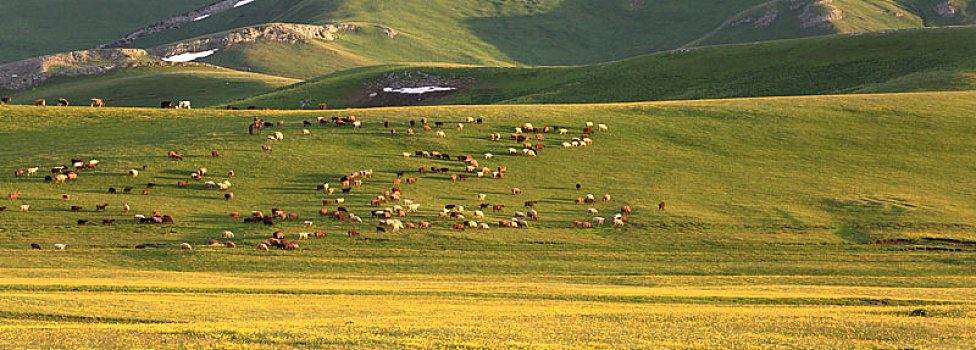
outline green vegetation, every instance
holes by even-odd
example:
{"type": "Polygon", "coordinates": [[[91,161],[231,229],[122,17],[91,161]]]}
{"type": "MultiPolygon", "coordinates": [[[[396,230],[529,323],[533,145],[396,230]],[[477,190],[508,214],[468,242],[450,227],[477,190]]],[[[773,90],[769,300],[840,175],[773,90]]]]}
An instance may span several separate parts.
{"type": "Polygon", "coordinates": [[[161,100],[191,99],[196,106],[208,106],[241,96],[247,96],[297,82],[297,80],[253,73],[247,73],[214,67],[196,66],[178,67],[145,67],[113,70],[103,74],[75,77],[56,77],[35,88],[15,93],[13,97],[16,103],[29,104],[36,99],[45,99],[52,101],[63,97],[75,103],[84,104],[91,98],[102,98],[109,106],[158,106],[161,100]]]}
{"type": "Polygon", "coordinates": [[[300,108],[303,101],[326,101],[337,108],[394,104],[579,103],[644,101],[788,95],[829,94],[873,92],[968,90],[974,85],[973,74],[976,70],[976,28],[953,28],[842,36],[832,36],[752,44],[721,46],[662,53],[591,66],[526,68],[387,66],[358,69],[333,74],[248,99],[239,103],[271,106],[275,108],[300,108]],[[389,74],[397,75],[401,85],[412,86],[419,75],[417,71],[455,81],[459,91],[425,96],[421,99],[392,99],[383,95],[370,99],[369,93],[379,91],[389,74]]]}
{"type": "Polygon", "coordinates": [[[972,177],[976,141],[975,92],[954,92],[588,105],[423,107],[330,111],[326,115],[357,115],[363,129],[301,124],[322,112],[297,112],[0,106],[0,136],[9,147],[0,148],[0,193],[22,192],[0,215],[1,274],[0,341],[11,346],[37,347],[41,339],[58,347],[98,348],[196,346],[265,348],[338,347],[589,347],[758,347],[776,343],[786,347],[966,347],[974,341],[973,284],[976,279],[973,190],[957,182],[972,177]],[[398,170],[421,179],[401,186],[404,196],[422,205],[404,221],[430,220],[434,228],[375,234],[368,201],[389,189],[398,170]],[[505,179],[468,179],[454,184],[446,174],[417,174],[413,169],[438,165],[460,171],[461,162],[400,156],[418,149],[473,155],[486,167],[508,166],[505,179]],[[527,200],[536,200],[540,218],[527,228],[455,231],[436,213],[446,204],[464,204],[471,219],[491,223],[510,217],[527,200]],[[547,134],[539,157],[509,156],[507,134],[525,121],[570,128],[570,135],[547,134]],[[63,185],[45,183],[41,177],[12,177],[13,169],[64,164],[71,158],[98,159],[103,163],[63,185]],[[572,229],[573,220],[589,220],[588,206],[609,217],[625,204],[634,207],[626,228],[572,229]],[[259,252],[252,247],[278,230],[292,241],[298,232],[324,231],[329,236],[300,242],[299,250],[259,252]],[[348,194],[325,195],[314,186],[361,169],[374,169],[374,176],[348,194]],[[244,223],[227,215],[276,207],[301,217],[271,227],[244,223]],[[340,198],[367,223],[340,223],[317,215],[322,200],[340,198]],[[285,121],[282,142],[246,134],[246,126],[253,116],[285,121]],[[200,166],[211,170],[207,180],[232,182],[233,201],[193,180],[185,189],[175,185],[200,166]],[[580,132],[585,121],[608,124],[610,131],[594,133],[592,146],[561,149],[559,143],[580,132]],[[447,121],[446,138],[435,138],[432,131],[407,137],[408,120],[447,121]],[[132,222],[132,214],[148,214],[154,209],[176,218],[176,224],[149,225],[132,222]],[[506,208],[483,219],[473,217],[479,192],[506,208]],[[612,201],[577,206],[572,200],[587,193],[612,194],[612,201]],[[205,246],[209,239],[237,242],[238,249],[205,246]],[[467,117],[483,118],[484,123],[452,127],[467,117]],[[135,187],[133,194],[108,194],[108,188],[135,187]],[[148,195],[137,194],[149,181],[157,184],[148,195]],[[394,136],[381,126],[385,120],[401,132],[394,136]],[[179,251],[179,242],[193,243],[194,252],[179,251]],[[66,252],[50,251],[54,243],[68,243],[66,252]],[[173,149],[185,157],[176,162],[165,155],[173,149]],[[489,141],[491,132],[501,132],[507,140],[489,141]],[[234,239],[219,238],[224,229],[237,233],[234,239]],[[131,168],[140,169],[139,178],[125,175],[131,168]],[[94,204],[110,204],[105,212],[95,211],[94,204]],[[29,212],[16,211],[20,204],[33,205],[29,212]],[[162,244],[135,250],[135,244],[162,244]],[[34,241],[45,250],[29,250],[34,241]],[[363,235],[346,237],[351,228],[363,235]]]}
{"type": "Polygon", "coordinates": [[[32,0],[30,1],[6,1],[0,4],[0,63],[4,63],[41,55],[77,50],[90,49],[100,44],[111,42],[145,25],[210,4],[214,0],[177,0],[155,1],[103,0],[77,0],[71,1],[49,0],[32,0]]]}

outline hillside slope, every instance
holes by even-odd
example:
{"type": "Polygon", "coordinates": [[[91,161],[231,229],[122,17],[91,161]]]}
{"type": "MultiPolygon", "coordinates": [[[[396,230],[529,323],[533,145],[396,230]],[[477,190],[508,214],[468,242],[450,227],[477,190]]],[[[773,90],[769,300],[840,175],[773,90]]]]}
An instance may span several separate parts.
{"type": "Polygon", "coordinates": [[[673,51],[603,64],[576,67],[500,68],[482,67],[392,66],[365,68],[334,74],[244,100],[242,104],[268,105],[277,108],[298,108],[312,104],[307,102],[324,101],[336,107],[430,104],[555,103],[614,102],[789,95],[914,91],[967,90],[976,87],[976,27],[901,31],[896,33],[835,36],[673,51]],[[384,93],[383,88],[419,87],[429,85],[456,86],[456,91],[411,95],[384,93]]]}
{"type": "Polygon", "coordinates": [[[153,1],[105,0],[75,0],[71,1],[51,0],[33,0],[29,1],[0,1],[0,64],[36,56],[68,51],[90,49],[98,45],[115,39],[142,26],[209,4],[215,0],[175,0],[153,1]]]}
{"type": "MultiPolygon", "coordinates": [[[[831,1],[803,0],[773,1],[755,0],[718,2],[698,0],[674,2],[619,0],[607,1],[581,0],[526,1],[451,0],[379,2],[360,0],[258,0],[251,2],[228,0],[175,0],[144,2],[111,2],[84,0],[63,4],[45,0],[27,3],[0,5],[0,45],[6,48],[0,55],[0,62],[60,51],[92,48],[98,44],[109,44],[129,33],[118,45],[144,49],[244,27],[276,22],[311,24],[354,23],[378,27],[414,41],[384,63],[405,62],[399,58],[421,55],[429,59],[408,62],[441,62],[484,65],[526,64],[531,65],[569,65],[595,63],[683,47],[802,37],[816,35],[965,24],[973,23],[976,6],[968,0],[839,0],[831,1]],[[114,11],[98,11],[110,7],[114,11]]],[[[362,51],[379,49],[354,44],[344,48],[347,55],[360,56],[362,51]]]]}
{"type": "MultiPolygon", "coordinates": [[[[829,34],[865,32],[973,23],[974,6],[963,0],[944,1],[924,0],[894,2],[886,0],[845,0],[829,1],[807,0],[771,1],[753,0],[729,2],[691,1],[674,2],[565,0],[559,1],[407,1],[378,3],[360,0],[329,1],[319,0],[290,0],[270,2],[258,1],[187,24],[179,28],[144,37],[129,44],[138,47],[158,45],[239,27],[275,22],[325,24],[330,23],[361,23],[393,28],[396,33],[412,37],[421,44],[411,47],[431,49],[436,53],[428,61],[486,65],[501,63],[535,65],[572,65],[596,63],[682,47],[793,38],[829,34]]],[[[346,47],[354,55],[363,47],[346,47]]],[[[385,63],[404,62],[394,57],[385,63]]]]}
{"type": "Polygon", "coordinates": [[[34,88],[12,94],[15,104],[29,104],[36,99],[46,99],[52,103],[58,98],[65,98],[77,104],[86,104],[89,98],[102,98],[109,106],[159,106],[161,100],[191,100],[196,108],[211,105],[241,96],[253,95],[261,92],[296,83],[297,80],[253,73],[240,72],[216,67],[196,66],[178,66],[174,67],[143,67],[119,69],[96,75],[76,77],[55,77],[34,88]]]}

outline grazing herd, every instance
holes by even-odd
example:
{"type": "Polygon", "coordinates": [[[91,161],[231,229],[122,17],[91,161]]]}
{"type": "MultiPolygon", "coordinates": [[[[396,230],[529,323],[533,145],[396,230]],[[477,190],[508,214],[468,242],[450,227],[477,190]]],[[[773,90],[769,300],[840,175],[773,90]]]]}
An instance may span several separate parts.
{"type": "MultiPolygon", "coordinates": [[[[315,185],[315,190],[326,197],[318,211],[320,217],[355,225],[367,221],[344,206],[347,195],[364,191],[366,183],[377,182],[388,189],[368,200],[368,206],[376,208],[367,215],[376,220],[375,232],[394,233],[412,229],[429,229],[439,222],[454,230],[461,231],[472,229],[489,231],[493,228],[529,229],[530,221],[538,221],[546,206],[542,201],[529,199],[522,202],[526,211],[517,211],[491,223],[484,212],[490,208],[492,215],[505,211],[505,205],[488,203],[488,193],[477,194],[478,210],[466,210],[462,204],[446,204],[433,220],[420,215],[421,204],[407,197],[406,191],[424,178],[443,179],[445,175],[454,183],[460,185],[470,179],[504,179],[508,166],[485,167],[472,155],[452,155],[436,150],[416,150],[401,153],[403,159],[433,159],[458,163],[457,167],[423,166],[406,169],[390,169],[397,177],[385,185],[373,179],[374,169],[361,169],[336,178],[336,183],[321,182],[315,185]]],[[[546,134],[569,135],[569,128],[557,126],[536,127],[531,123],[522,123],[509,136],[517,146],[507,148],[512,156],[537,157],[545,150],[546,134]]],[[[191,183],[201,183],[200,189],[222,191],[223,200],[235,200],[230,179],[211,179],[209,168],[199,167],[185,179],[176,181],[177,188],[189,188],[191,183]]],[[[97,160],[72,159],[69,165],[54,166],[44,180],[57,184],[76,180],[81,172],[95,169],[101,162],[97,160]]],[[[301,215],[274,207],[268,215],[256,209],[243,219],[238,212],[230,213],[230,218],[269,227],[299,219],[301,215]]],[[[388,120],[382,123],[392,137],[419,135],[413,129],[430,132],[437,138],[448,138],[448,132],[442,129],[444,122],[434,122],[432,127],[426,118],[410,121],[406,133],[398,133],[388,120]]],[[[354,116],[341,117],[333,116],[304,121],[301,131],[303,137],[312,135],[309,129],[315,124],[360,129],[366,125],[354,116]]],[[[610,130],[606,125],[587,122],[580,135],[560,143],[564,148],[583,147],[594,144],[591,134],[610,130]]],[[[297,241],[288,241],[282,231],[275,231],[271,237],[255,245],[260,252],[273,249],[294,250],[299,248],[297,241]]],[[[598,208],[588,207],[584,212],[591,218],[572,222],[572,227],[589,229],[606,224],[607,219],[600,216],[598,208]]],[[[153,210],[151,215],[134,214],[135,222],[149,224],[175,224],[174,217],[153,210]]],[[[248,127],[248,135],[261,134],[264,128],[277,128],[285,125],[285,121],[269,122],[255,117],[248,127]]],[[[223,231],[219,238],[226,241],[209,240],[206,246],[235,248],[237,235],[230,231],[223,231]]],[[[616,227],[626,226],[633,209],[625,204],[609,221],[616,227]]],[[[262,149],[270,153],[272,144],[286,142],[284,132],[277,129],[266,136],[262,149]]],[[[324,231],[296,232],[295,239],[300,241],[327,236],[324,231]]],[[[35,177],[41,167],[28,167],[13,171],[16,177],[35,177]]],[[[482,124],[483,118],[468,118],[455,126],[456,132],[464,132],[466,124],[482,124]]],[[[598,201],[592,193],[575,199],[576,204],[592,204],[598,201]]],[[[172,161],[181,162],[185,157],[177,151],[169,151],[166,156],[172,161]]],[[[146,168],[130,168],[125,175],[137,179],[146,168]]],[[[504,141],[501,133],[491,133],[488,138],[492,143],[504,141]]],[[[95,204],[94,212],[106,212],[111,203],[95,204]]],[[[484,152],[482,162],[496,162],[495,154],[484,152]]],[[[527,195],[520,187],[512,187],[509,192],[514,196],[527,195]]],[[[151,182],[140,193],[148,196],[157,184],[151,182]]],[[[84,212],[86,208],[80,205],[70,205],[70,212],[84,212]]],[[[301,220],[301,227],[309,229],[315,226],[313,221],[301,220]]],[[[190,101],[178,101],[176,108],[190,108],[190,101]]],[[[179,245],[180,250],[193,250],[193,245],[187,242],[179,245]]],[[[7,199],[18,200],[21,192],[11,192],[7,199]]],[[[120,206],[125,214],[131,211],[130,205],[124,202],[120,206]]],[[[20,207],[21,212],[28,212],[32,205],[24,203],[20,207]]],[[[346,235],[353,237],[361,235],[357,230],[349,230],[346,235]]],[[[612,202],[611,194],[604,194],[601,202],[612,202]]],[[[105,106],[101,100],[92,99],[92,106],[105,106]]],[[[219,150],[210,150],[211,157],[222,157],[219,150]]],[[[61,194],[62,201],[72,201],[71,194],[61,194]]],[[[91,219],[80,219],[78,225],[90,225],[91,219]]],[[[163,101],[160,107],[169,108],[174,105],[169,101],[163,101]]],[[[115,220],[106,218],[101,221],[105,225],[114,224],[115,220]]],[[[124,187],[121,192],[128,194],[134,192],[132,187],[124,187]]],[[[57,244],[55,250],[65,250],[66,244],[57,244]]],[[[112,186],[107,193],[118,194],[118,190],[112,186]]],[[[235,177],[234,170],[228,170],[227,178],[235,177]]],[[[36,242],[31,249],[41,249],[36,242]]],[[[576,191],[583,186],[576,183],[576,191]]],[[[665,209],[662,201],[658,209],[665,209]]],[[[154,245],[138,245],[142,248],[154,245]]]]}

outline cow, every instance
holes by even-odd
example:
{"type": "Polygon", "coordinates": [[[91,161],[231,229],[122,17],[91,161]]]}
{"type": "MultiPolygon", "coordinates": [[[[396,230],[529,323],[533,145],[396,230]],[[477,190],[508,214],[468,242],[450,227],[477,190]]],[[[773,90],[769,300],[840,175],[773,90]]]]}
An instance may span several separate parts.
{"type": "Polygon", "coordinates": [[[93,107],[104,107],[105,105],[104,101],[101,99],[97,98],[93,98],[91,99],[90,100],[90,106],[93,107]]]}
{"type": "Polygon", "coordinates": [[[60,106],[68,106],[69,104],[68,100],[67,100],[63,98],[59,98],[57,101],[57,105],[60,106]]]}
{"type": "Polygon", "coordinates": [[[186,100],[182,100],[178,102],[176,108],[179,109],[191,109],[191,101],[186,100]]]}
{"type": "Polygon", "coordinates": [[[160,108],[166,109],[171,108],[173,108],[173,104],[172,101],[161,101],[160,106],[160,108]]]}
{"type": "Polygon", "coordinates": [[[9,104],[12,102],[12,98],[10,97],[0,97],[0,104],[9,104]]]}
{"type": "Polygon", "coordinates": [[[316,107],[320,110],[326,110],[327,108],[327,104],[323,102],[316,107]]]}
{"type": "Polygon", "coordinates": [[[46,106],[46,100],[44,99],[38,99],[33,102],[33,106],[46,106]]]}

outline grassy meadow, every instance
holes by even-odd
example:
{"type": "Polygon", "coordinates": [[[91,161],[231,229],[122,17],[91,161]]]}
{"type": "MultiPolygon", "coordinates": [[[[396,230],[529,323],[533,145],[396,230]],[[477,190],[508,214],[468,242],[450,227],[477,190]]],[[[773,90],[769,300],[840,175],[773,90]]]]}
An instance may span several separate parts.
{"type": "Polygon", "coordinates": [[[0,341],[12,348],[568,348],[971,348],[976,341],[976,252],[976,192],[961,179],[973,178],[975,92],[949,92],[574,105],[445,106],[323,111],[247,111],[1,106],[0,193],[22,192],[17,200],[0,199],[0,253],[0,341]],[[422,205],[404,221],[431,221],[434,227],[377,234],[368,200],[390,189],[399,170],[420,181],[400,186],[405,197],[422,205]],[[508,166],[506,178],[451,181],[447,174],[416,174],[417,167],[441,166],[460,174],[462,162],[400,156],[415,150],[437,150],[454,156],[471,154],[487,167],[508,166]],[[508,156],[509,135],[522,122],[569,128],[569,135],[546,134],[539,157],[508,156]],[[445,204],[463,204],[469,216],[478,206],[478,192],[505,210],[472,220],[491,223],[491,230],[452,230],[450,220],[436,215],[445,204]],[[97,159],[103,163],[63,185],[43,182],[48,168],[74,158],[97,159]],[[299,232],[324,231],[329,236],[300,241],[298,250],[261,252],[253,248],[277,230],[293,241],[299,232]],[[347,194],[325,194],[314,186],[362,169],[374,169],[374,176],[347,194]],[[227,216],[278,207],[301,217],[268,227],[227,216]],[[525,229],[498,228],[494,223],[510,217],[526,200],[536,200],[540,218],[525,229]],[[232,182],[233,201],[193,180],[185,189],[175,185],[200,166],[210,168],[207,180],[232,182]],[[324,201],[339,199],[366,223],[339,222],[317,215],[324,201]],[[361,130],[314,124],[301,136],[302,121],[330,115],[354,115],[365,124],[361,130]],[[592,146],[563,149],[558,144],[580,133],[586,121],[608,124],[610,131],[593,133],[592,146]],[[445,121],[446,138],[435,138],[432,131],[406,135],[409,120],[445,121]],[[155,210],[174,217],[175,224],[150,225],[134,222],[131,216],[155,210]],[[285,123],[252,137],[246,133],[252,116],[285,123]],[[590,221],[590,206],[609,222],[594,229],[573,229],[572,221],[590,221]],[[608,219],[626,204],[634,209],[625,228],[612,228],[608,219]],[[574,204],[585,193],[613,195],[610,202],[574,204]],[[13,170],[40,165],[41,177],[13,177],[13,170]],[[209,239],[236,242],[237,248],[206,246],[209,239]],[[134,187],[132,194],[108,194],[107,188],[134,187]],[[482,118],[484,123],[454,127],[468,117],[482,118]],[[265,140],[270,131],[282,131],[284,141],[265,140]],[[168,159],[170,149],[182,153],[182,162],[168,159]],[[148,195],[138,194],[150,182],[157,184],[148,195]],[[234,240],[219,237],[225,229],[236,233],[234,240]],[[489,141],[492,132],[503,133],[504,141],[489,141]],[[194,245],[192,252],[178,249],[182,241],[194,245]],[[140,169],[139,178],[125,175],[131,168],[140,169]],[[55,243],[69,244],[65,251],[53,251],[55,243]],[[27,213],[16,210],[22,203],[33,206],[27,213]],[[384,120],[399,132],[391,136],[384,120]],[[109,203],[104,213],[93,206],[109,203]]]}
{"type": "Polygon", "coordinates": [[[326,101],[337,107],[381,106],[385,104],[418,104],[423,105],[462,104],[591,103],[768,96],[888,92],[968,90],[974,87],[976,28],[952,28],[841,36],[834,36],[737,45],[719,46],[660,53],[600,64],[568,67],[465,67],[437,65],[379,66],[342,71],[245,99],[240,104],[264,105],[283,109],[298,108],[303,100],[326,101]],[[452,81],[456,91],[418,97],[416,101],[388,100],[386,96],[370,97],[368,93],[381,90],[375,86],[395,75],[403,86],[423,86],[422,73],[452,81]]]}

